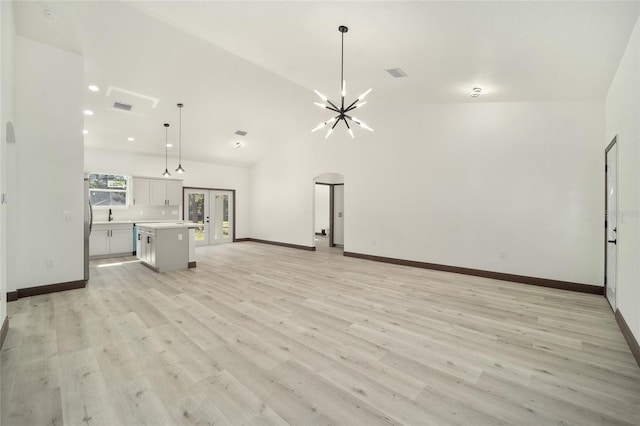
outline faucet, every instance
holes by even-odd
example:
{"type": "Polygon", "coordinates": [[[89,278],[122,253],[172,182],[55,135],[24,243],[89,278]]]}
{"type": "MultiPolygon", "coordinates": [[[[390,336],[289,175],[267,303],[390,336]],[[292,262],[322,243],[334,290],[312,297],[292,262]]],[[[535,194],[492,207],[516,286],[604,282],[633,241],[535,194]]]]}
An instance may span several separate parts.
{"type": "Polygon", "coordinates": [[[109,222],[113,221],[112,209],[110,207],[109,211],[108,220],[109,222]]]}

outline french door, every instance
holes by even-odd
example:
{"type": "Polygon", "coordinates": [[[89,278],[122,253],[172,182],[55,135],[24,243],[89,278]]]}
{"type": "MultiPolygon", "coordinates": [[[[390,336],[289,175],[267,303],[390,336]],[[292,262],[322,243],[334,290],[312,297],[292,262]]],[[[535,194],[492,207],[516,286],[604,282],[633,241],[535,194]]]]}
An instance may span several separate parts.
{"type": "Polygon", "coordinates": [[[234,228],[233,223],[234,214],[233,210],[234,204],[233,199],[234,191],[185,188],[184,196],[185,216],[185,220],[191,222],[201,224],[201,226],[195,229],[195,240],[196,246],[208,245],[232,242],[234,238],[233,232],[234,228]]]}

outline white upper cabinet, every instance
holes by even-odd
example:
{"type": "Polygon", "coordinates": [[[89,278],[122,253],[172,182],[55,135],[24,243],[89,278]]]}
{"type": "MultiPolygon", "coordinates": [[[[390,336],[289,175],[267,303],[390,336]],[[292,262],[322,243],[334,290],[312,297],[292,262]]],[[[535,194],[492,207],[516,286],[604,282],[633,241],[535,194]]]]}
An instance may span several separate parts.
{"type": "Polygon", "coordinates": [[[134,177],[132,180],[132,205],[150,205],[150,180],[146,178],[140,178],[134,177]]]}
{"type": "Polygon", "coordinates": [[[151,205],[167,205],[166,186],[167,182],[164,180],[150,180],[150,193],[151,205]]]}
{"type": "MultiPolygon", "coordinates": [[[[148,204],[154,206],[176,206],[181,205],[182,199],[182,181],[161,179],[134,178],[134,194],[139,180],[141,187],[145,185],[144,181],[146,181],[148,204]]],[[[136,199],[136,206],[138,203],[136,199]]]]}
{"type": "Polygon", "coordinates": [[[166,190],[168,205],[176,206],[182,204],[182,181],[166,181],[166,190]]]}

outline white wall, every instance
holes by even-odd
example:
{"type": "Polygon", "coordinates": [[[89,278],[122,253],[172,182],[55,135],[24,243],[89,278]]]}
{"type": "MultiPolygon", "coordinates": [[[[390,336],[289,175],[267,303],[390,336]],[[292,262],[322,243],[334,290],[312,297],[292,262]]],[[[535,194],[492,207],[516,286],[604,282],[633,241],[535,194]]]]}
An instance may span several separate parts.
{"type": "MultiPolygon", "coordinates": [[[[345,202],[345,247],[347,251],[575,282],[601,286],[603,282],[602,216],[603,212],[602,141],[604,134],[604,108],[602,103],[482,103],[426,104],[420,109],[389,114],[386,119],[368,123],[377,130],[373,133],[359,132],[353,141],[341,127],[326,141],[322,135],[304,134],[252,167],[252,237],[310,246],[313,223],[309,212],[313,204],[313,177],[328,170],[343,174],[347,185],[345,202]],[[272,203],[272,191],[279,193],[278,203],[272,203]]],[[[372,102],[364,118],[382,116],[384,107],[372,102]]]]}
{"type": "Polygon", "coordinates": [[[10,164],[8,172],[12,184],[9,191],[7,252],[8,258],[8,290],[79,280],[84,278],[83,259],[83,141],[81,132],[83,127],[83,60],[81,56],[16,36],[15,41],[15,161],[10,164]],[[62,220],[64,211],[72,212],[72,220],[62,220]],[[53,262],[51,267],[47,267],[47,261],[53,262]]]}
{"type": "Polygon", "coordinates": [[[322,229],[324,229],[328,231],[330,222],[329,217],[330,214],[329,210],[330,206],[329,199],[329,194],[330,186],[326,185],[316,184],[315,187],[315,233],[321,233],[322,229]]]}
{"type": "MultiPolygon", "coordinates": [[[[183,186],[219,189],[236,189],[236,238],[245,238],[251,236],[249,218],[250,186],[248,168],[191,161],[183,159],[182,163],[186,173],[180,175],[172,172],[171,178],[183,179],[183,186]]],[[[86,148],[84,153],[85,171],[116,173],[130,175],[161,178],[161,175],[165,168],[165,158],[161,157],[115,151],[99,150],[86,148]]],[[[169,158],[170,172],[177,167],[177,159],[169,158]]]]}
{"type": "MultiPolygon", "coordinates": [[[[15,28],[12,2],[0,2],[0,91],[1,95],[0,106],[0,193],[6,194],[8,190],[7,179],[7,170],[9,149],[13,149],[13,144],[10,148],[7,144],[7,123],[14,120],[14,56],[15,28]]],[[[0,207],[0,325],[7,314],[6,306],[7,272],[7,205],[3,203],[0,207]]]]}
{"type": "Polygon", "coordinates": [[[617,306],[637,339],[640,340],[640,184],[640,124],[640,19],[636,24],[608,93],[605,104],[606,118],[606,137],[601,143],[601,151],[617,134],[618,164],[618,251],[617,306]]]}

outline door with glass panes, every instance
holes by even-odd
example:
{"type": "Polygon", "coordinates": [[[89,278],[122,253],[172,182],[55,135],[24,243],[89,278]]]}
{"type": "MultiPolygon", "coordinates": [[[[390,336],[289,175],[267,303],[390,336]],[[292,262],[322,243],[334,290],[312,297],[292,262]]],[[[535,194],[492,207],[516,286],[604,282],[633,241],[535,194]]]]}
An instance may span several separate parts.
{"type": "Polygon", "coordinates": [[[185,188],[184,198],[185,216],[185,221],[201,224],[201,226],[195,229],[195,242],[197,246],[208,245],[230,242],[233,242],[233,191],[223,190],[195,189],[185,188]]]}

